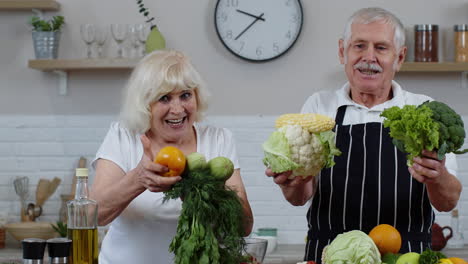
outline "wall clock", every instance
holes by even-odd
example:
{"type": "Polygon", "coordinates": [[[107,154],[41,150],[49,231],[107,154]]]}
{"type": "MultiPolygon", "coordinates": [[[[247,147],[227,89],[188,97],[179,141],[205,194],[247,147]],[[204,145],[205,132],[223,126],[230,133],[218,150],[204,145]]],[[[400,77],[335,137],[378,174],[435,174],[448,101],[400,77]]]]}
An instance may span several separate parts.
{"type": "Polygon", "coordinates": [[[300,34],[303,22],[303,12],[300,0],[218,0],[215,9],[215,27],[219,38],[226,48],[235,55],[239,57],[250,61],[261,62],[274,59],[284,54],[294,45],[300,34]]]}

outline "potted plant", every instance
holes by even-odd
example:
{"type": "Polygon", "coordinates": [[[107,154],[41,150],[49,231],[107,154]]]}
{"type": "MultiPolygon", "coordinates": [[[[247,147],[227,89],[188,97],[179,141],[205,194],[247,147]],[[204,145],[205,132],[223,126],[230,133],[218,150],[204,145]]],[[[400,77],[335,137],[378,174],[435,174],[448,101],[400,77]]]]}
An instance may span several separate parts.
{"type": "Polygon", "coordinates": [[[139,11],[145,18],[145,22],[150,24],[151,31],[149,33],[145,43],[145,49],[146,53],[149,53],[153,51],[153,50],[164,49],[166,45],[164,37],[163,37],[158,28],[154,22],[154,17],[150,17],[149,14],[149,9],[146,8],[143,2],[143,0],[136,0],[138,5],[139,11]]]}
{"type": "Polygon", "coordinates": [[[60,37],[61,33],[60,29],[61,29],[64,23],[64,16],[55,16],[49,20],[42,19],[37,16],[31,16],[29,23],[32,27],[32,35],[34,47],[35,55],[37,59],[56,59],[58,54],[58,50],[60,37]]]}

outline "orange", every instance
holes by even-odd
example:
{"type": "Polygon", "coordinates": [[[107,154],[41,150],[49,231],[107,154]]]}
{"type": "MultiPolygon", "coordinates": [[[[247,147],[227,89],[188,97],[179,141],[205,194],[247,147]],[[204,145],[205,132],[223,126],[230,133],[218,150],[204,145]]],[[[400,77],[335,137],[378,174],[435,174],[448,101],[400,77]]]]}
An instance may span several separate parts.
{"type": "Polygon", "coordinates": [[[162,176],[177,176],[181,175],[185,168],[186,163],[186,159],[184,153],[176,147],[168,146],[161,149],[155,158],[154,162],[168,167],[169,171],[163,174],[162,176]]]}
{"type": "Polygon", "coordinates": [[[453,264],[468,264],[468,262],[467,262],[463,259],[456,257],[449,257],[451,258],[447,258],[452,261],[453,264]]]}
{"type": "Polygon", "coordinates": [[[378,248],[382,256],[388,253],[394,253],[394,254],[398,253],[401,247],[402,241],[399,231],[392,226],[387,224],[382,224],[375,227],[370,231],[369,236],[374,242],[378,248]]]}

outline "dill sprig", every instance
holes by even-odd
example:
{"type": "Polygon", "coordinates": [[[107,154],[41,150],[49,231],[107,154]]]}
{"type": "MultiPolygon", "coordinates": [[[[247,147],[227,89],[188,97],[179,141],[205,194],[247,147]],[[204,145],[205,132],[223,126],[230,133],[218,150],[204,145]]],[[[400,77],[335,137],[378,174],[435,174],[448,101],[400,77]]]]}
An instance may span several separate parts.
{"type": "Polygon", "coordinates": [[[175,184],[171,190],[165,192],[165,196],[164,201],[181,197],[184,198],[182,206],[181,216],[179,218],[176,235],[171,242],[169,250],[175,254],[175,264],[193,264],[191,263],[210,264],[223,263],[230,264],[236,264],[240,263],[242,256],[241,252],[245,244],[242,238],[243,230],[243,210],[242,205],[235,191],[225,187],[224,182],[210,180],[211,176],[208,170],[198,171],[190,172],[184,176],[183,180],[175,184]]]}

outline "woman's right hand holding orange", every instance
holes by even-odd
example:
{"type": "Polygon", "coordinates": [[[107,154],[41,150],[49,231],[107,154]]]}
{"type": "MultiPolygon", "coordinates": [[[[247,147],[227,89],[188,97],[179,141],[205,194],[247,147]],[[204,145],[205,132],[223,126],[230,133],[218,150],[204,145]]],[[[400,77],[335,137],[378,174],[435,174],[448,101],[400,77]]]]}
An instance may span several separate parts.
{"type": "Polygon", "coordinates": [[[152,192],[161,192],[169,190],[173,185],[182,179],[181,176],[166,177],[162,176],[169,171],[169,168],[160,164],[154,162],[154,155],[151,148],[151,140],[144,134],[140,136],[144,152],[141,160],[136,168],[137,176],[137,182],[147,189],[152,192]]]}

